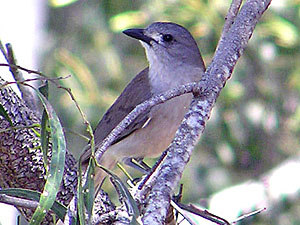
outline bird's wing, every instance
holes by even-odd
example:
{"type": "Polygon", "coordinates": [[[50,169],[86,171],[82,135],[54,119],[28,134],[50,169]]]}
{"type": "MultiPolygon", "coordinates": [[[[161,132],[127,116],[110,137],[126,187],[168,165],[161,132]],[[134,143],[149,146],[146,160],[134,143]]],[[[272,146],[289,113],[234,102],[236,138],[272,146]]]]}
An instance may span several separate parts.
{"type": "MultiPolygon", "coordinates": [[[[151,97],[151,92],[149,83],[148,74],[149,69],[147,67],[137,75],[126,87],[118,98],[110,108],[106,112],[101,120],[98,124],[94,132],[95,141],[95,145],[100,144],[115,127],[139,104],[145,101],[151,97]]],[[[113,143],[113,144],[118,142],[124,138],[129,135],[134,131],[142,127],[146,123],[149,118],[149,114],[150,110],[139,115],[122,133],[121,132],[113,143]]],[[[89,158],[91,154],[91,150],[89,149],[82,154],[81,158],[82,162],[86,162],[89,158]]]]}

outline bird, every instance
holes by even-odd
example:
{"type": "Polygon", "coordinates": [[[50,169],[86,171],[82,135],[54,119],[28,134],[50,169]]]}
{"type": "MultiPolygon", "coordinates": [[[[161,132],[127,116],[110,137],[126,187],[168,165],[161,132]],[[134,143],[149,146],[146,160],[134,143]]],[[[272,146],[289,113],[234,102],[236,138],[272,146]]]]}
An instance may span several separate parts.
{"type": "MultiPolygon", "coordinates": [[[[124,34],[140,41],[145,50],[149,66],[136,75],[126,87],[117,99],[107,111],[102,118],[94,131],[94,136],[95,146],[99,145],[120,122],[139,104],[154,96],[188,83],[200,81],[202,76],[205,71],[205,65],[196,42],[189,31],[181,25],[170,22],[155,22],[143,29],[138,28],[123,30],[124,34]]],[[[98,163],[110,170],[113,169],[117,162],[124,162],[128,164],[134,158],[151,158],[158,157],[170,144],[189,107],[193,94],[189,93],[174,98],[161,104],[155,106],[138,116],[124,131],[120,133],[112,144],[101,157],[98,163]]],[[[99,187],[107,174],[101,168],[96,168],[95,173],[95,187],[99,187]]],[[[91,155],[91,149],[86,149],[81,156],[82,167],[86,169],[91,155]]]]}

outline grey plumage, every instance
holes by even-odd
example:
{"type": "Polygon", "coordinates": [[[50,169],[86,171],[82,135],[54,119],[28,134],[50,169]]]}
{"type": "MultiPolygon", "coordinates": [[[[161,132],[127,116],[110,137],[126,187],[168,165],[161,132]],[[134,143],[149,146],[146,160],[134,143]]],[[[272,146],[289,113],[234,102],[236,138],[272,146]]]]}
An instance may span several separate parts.
{"type": "MultiPolygon", "coordinates": [[[[183,84],[200,80],[205,68],[203,61],[196,43],[190,33],[182,26],[172,23],[157,22],[152,24],[145,29],[131,29],[124,31],[124,33],[141,41],[142,44],[146,51],[147,58],[149,62],[149,67],[140,72],[128,85],[112,106],[106,112],[96,128],[94,133],[96,145],[102,142],[115,126],[138,105],[154,95],[159,94],[183,84]]],[[[147,157],[153,157],[157,156],[168,147],[174,136],[187,110],[192,98],[192,94],[187,94],[170,100],[165,103],[155,106],[150,110],[141,115],[118,136],[116,140],[103,155],[99,163],[111,170],[117,162],[128,158],[147,157]]],[[[101,169],[96,171],[96,186],[101,183],[105,174],[101,169]]],[[[84,166],[86,166],[91,153],[88,149],[82,156],[84,166]]]]}
{"type": "MultiPolygon", "coordinates": [[[[94,132],[95,144],[96,145],[102,142],[107,136],[135,107],[137,105],[149,99],[152,95],[150,89],[149,83],[147,77],[149,69],[147,67],[137,75],[127,86],[111,107],[107,111],[102,118],[98,124],[94,132]],[[136,90],[136,92],[131,92],[132,88],[136,90]]],[[[149,111],[138,116],[133,123],[128,126],[116,139],[112,144],[114,144],[120,141],[127,136],[133,132],[137,129],[141,128],[145,122],[149,119],[149,111]]],[[[92,151],[89,149],[81,156],[83,164],[87,164],[92,151]]]]}

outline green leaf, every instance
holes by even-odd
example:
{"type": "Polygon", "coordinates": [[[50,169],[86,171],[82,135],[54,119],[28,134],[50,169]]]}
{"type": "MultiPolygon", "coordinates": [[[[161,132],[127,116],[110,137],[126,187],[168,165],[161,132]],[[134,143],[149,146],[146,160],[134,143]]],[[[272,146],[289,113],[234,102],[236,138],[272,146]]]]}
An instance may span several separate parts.
{"type": "Polygon", "coordinates": [[[78,1],[79,0],[49,0],[49,3],[51,7],[57,8],[61,7],[65,7],[78,1]]]}
{"type": "Polygon", "coordinates": [[[9,116],[7,112],[3,106],[3,105],[0,104],[0,115],[2,116],[9,122],[10,126],[14,127],[13,126],[13,125],[12,121],[9,116]]]}
{"type": "MultiPolygon", "coordinates": [[[[27,189],[17,188],[10,188],[8,189],[4,189],[0,190],[0,194],[4,194],[15,197],[27,199],[28,200],[39,201],[41,192],[39,192],[27,189]]],[[[55,201],[51,209],[59,218],[63,220],[67,209],[65,206],[60,203],[56,201],[55,201]]]]}
{"type": "Polygon", "coordinates": [[[96,165],[94,157],[91,157],[89,163],[87,170],[87,177],[86,182],[83,186],[82,181],[82,168],[81,157],[79,160],[79,164],[78,162],[79,168],[79,172],[80,176],[78,176],[77,200],[77,209],[79,220],[81,225],[84,225],[86,221],[85,222],[86,209],[88,214],[89,219],[88,223],[91,224],[92,211],[94,202],[95,191],[94,190],[94,178],[93,178],[95,174],[95,165],[96,165]]]}
{"type": "Polygon", "coordinates": [[[78,170],[79,170],[78,182],[77,195],[77,209],[80,225],[85,225],[85,213],[84,200],[84,196],[82,184],[82,170],[81,165],[82,165],[81,161],[81,157],[78,164],[79,166],[78,170]]]}
{"type": "Polygon", "coordinates": [[[48,81],[46,81],[43,85],[39,87],[39,91],[42,95],[43,93],[43,96],[47,99],[48,99],[49,91],[48,81]]]}
{"type": "Polygon", "coordinates": [[[129,223],[133,225],[138,224],[136,218],[139,217],[139,210],[135,201],[129,191],[127,187],[121,180],[119,177],[104,167],[100,165],[98,166],[111,176],[111,179],[113,184],[116,188],[118,191],[119,196],[123,199],[124,202],[127,209],[128,214],[131,216],[132,216],[132,221],[129,223]]]}
{"type": "MultiPolygon", "coordinates": [[[[48,129],[48,116],[46,111],[45,108],[42,115],[41,128],[41,133],[40,137],[41,141],[41,145],[43,154],[44,168],[45,166],[47,172],[48,168],[48,153],[49,143],[50,133],[48,129]]],[[[43,86],[39,87],[39,90],[47,100],[48,98],[48,82],[46,82],[43,86]]]]}
{"type": "Polygon", "coordinates": [[[49,143],[50,133],[47,128],[48,128],[48,116],[45,110],[42,115],[41,128],[41,135],[40,135],[42,151],[43,155],[44,166],[48,171],[48,153],[49,143]]]}
{"type": "Polygon", "coordinates": [[[115,32],[119,32],[125,29],[131,28],[132,27],[139,26],[145,23],[147,16],[146,14],[140,11],[127,11],[116,15],[112,16],[110,20],[109,21],[110,28],[115,32]]]}
{"type": "Polygon", "coordinates": [[[46,215],[48,211],[52,206],[54,202],[60,186],[62,180],[64,169],[66,148],[66,144],[64,135],[63,130],[58,117],[50,104],[47,100],[39,91],[35,89],[46,111],[48,116],[51,134],[52,146],[52,154],[50,168],[47,174],[47,179],[45,184],[44,189],[40,197],[39,204],[34,213],[30,221],[30,225],[36,224],[40,224],[46,215]]]}
{"type": "Polygon", "coordinates": [[[278,16],[276,17],[275,17],[271,20],[266,21],[262,26],[262,27],[268,31],[274,36],[277,38],[277,43],[282,46],[284,47],[288,47],[290,48],[295,46],[298,42],[299,32],[297,26],[296,26],[290,21],[282,17],[278,16]]]}
{"type": "Polygon", "coordinates": [[[83,188],[84,198],[84,202],[88,213],[89,219],[89,224],[91,224],[92,211],[94,202],[94,185],[95,167],[95,161],[94,157],[91,157],[89,163],[87,175],[87,180],[83,188]]]}

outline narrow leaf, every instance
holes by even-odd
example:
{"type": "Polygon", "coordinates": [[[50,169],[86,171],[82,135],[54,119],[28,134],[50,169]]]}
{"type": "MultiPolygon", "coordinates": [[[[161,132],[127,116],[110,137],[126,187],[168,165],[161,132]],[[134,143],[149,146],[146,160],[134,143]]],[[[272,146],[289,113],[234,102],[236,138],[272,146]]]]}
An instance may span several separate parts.
{"type": "Polygon", "coordinates": [[[82,165],[81,161],[81,157],[78,164],[79,165],[79,169],[78,167],[79,173],[78,180],[77,197],[77,208],[79,220],[80,225],[85,225],[85,213],[84,200],[84,196],[82,184],[82,170],[81,165],[82,165]]]}
{"type": "Polygon", "coordinates": [[[87,175],[87,179],[85,184],[83,188],[84,198],[84,202],[88,213],[89,223],[90,225],[91,223],[92,212],[94,200],[94,184],[95,166],[95,159],[92,157],[91,156],[89,163],[87,175]]]}
{"type": "MultiPolygon", "coordinates": [[[[10,188],[8,189],[4,189],[0,190],[0,194],[5,194],[14,197],[23,198],[28,200],[39,201],[41,192],[39,192],[27,189],[15,188],[10,188]]],[[[63,220],[67,209],[66,208],[65,206],[60,203],[56,201],[55,201],[51,209],[59,218],[63,220]]]]}
{"type": "Polygon", "coordinates": [[[2,116],[9,122],[10,126],[14,127],[13,126],[13,125],[12,121],[9,116],[7,112],[3,106],[3,105],[0,104],[0,115],[2,116]]]}
{"type": "MultiPolygon", "coordinates": [[[[46,111],[45,108],[42,115],[41,128],[41,133],[40,137],[41,141],[41,145],[43,154],[44,167],[46,168],[46,171],[48,171],[48,154],[49,142],[50,134],[47,128],[48,128],[48,116],[46,111]]],[[[39,90],[47,100],[48,98],[48,83],[46,80],[46,82],[43,86],[39,87],[39,90]]]]}
{"type": "Polygon", "coordinates": [[[39,201],[39,205],[36,209],[30,221],[30,225],[36,224],[36,225],[41,223],[46,215],[48,211],[52,206],[54,202],[60,186],[62,180],[64,169],[66,146],[63,130],[58,117],[50,104],[44,96],[36,89],[37,94],[41,101],[48,115],[50,128],[52,144],[52,154],[50,168],[49,172],[47,174],[47,179],[45,184],[44,189],[39,201]]]}
{"type": "Polygon", "coordinates": [[[48,81],[46,81],[43,85],[39,87],[39,90],[42,95],[47,99],[48,99],[49,91],[48,81]]]}
{"type": "Polygon", "coordinates": [[[119,177],[104,167],[103,167],[100,165],[98,166],[111,176],[113,184],[117,189],[119,194],[122,198],[124,202],[127,209],[128,214],[131,216],[133,216],[132,220],[130,224],[138,224],[136,220],[137,217],[139,217],[139,210],[135,201],[129,191],[127,187],[121,180],[119,177]]]}
{"type": "Polygon", "coordinates": [[[41,128],[41,135],[40,135],[42,151],[43,155],[44,167],[46,168],[46,172],[48,169],[48,154],[49,142],[50,134],[47,128],[48,128],[48,116],[45,110],[44,110],[42,115],[41,128]]]}

